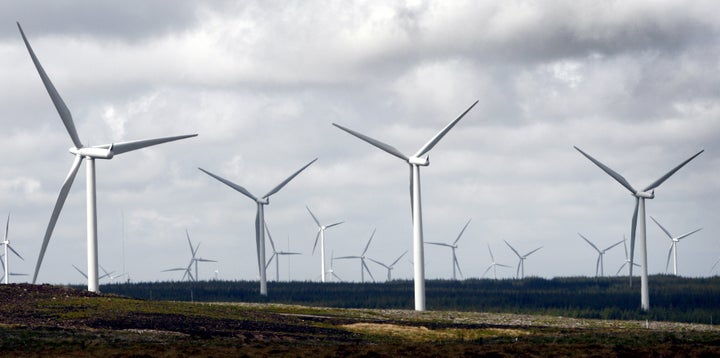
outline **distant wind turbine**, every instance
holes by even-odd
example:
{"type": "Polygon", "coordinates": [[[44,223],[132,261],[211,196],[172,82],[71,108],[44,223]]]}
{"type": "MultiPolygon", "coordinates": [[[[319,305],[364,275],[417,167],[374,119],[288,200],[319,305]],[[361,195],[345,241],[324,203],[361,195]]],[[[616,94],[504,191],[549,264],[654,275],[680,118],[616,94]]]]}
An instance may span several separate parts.
{"type": "Polygon", "coordinates": [[[256,202],[257,208],[255,223],[256,233],[256,243],[261,295],[267,296],[267,289],[265,247],[265,234],[264,225],[260,224],[264,222],[264,206],[269,204],[269,200],[270,196],[278,192],[287,184],[301,172],[317,160],[317,158],[315,158],[272,189],[268,193],[261,197],[257,197],[241,186],[201,168],[198,169],[256,202]]]}
{"type": "Polygon", "coordinates": [[[326,282],[326,275],[325,262],[326,264],[325,255],[325,230],[343,223],[343,221],[338,222],[328,225],[322,225],[317,218],[312,212],[306,204],[307,210],[318,227],[318,232],[316,236],[314,244],[312,253],[314,253],[319,239],[320,242],[321,266],[321,282],[326,282]]]}
{"type": "Polygon", "coordinates": [[[624,242],[624,240],[622,240],[602,250],[601,250],[594,244],[588,239],[584,236],[582,234],[578,233],[579,236],[595,249],[598,253],[598,258],[596,262],[596,278],[599,271],[600,277],[604,276],[604,264],[603,259],[604,255],[607,251],[624,242]]]}
{"type": "Polygon", "coordinates": [[[654,182],[642,190],[638,190],[631,186],[629,182],[622,176],[594,158],[584,152],[577,147],[574,148],[609,175],[629,191],[635,198],[635,208],[632,219],[631,226],[630,259],[630,285],[632,282],[632,272],[634,256],[634,249],[636,230],[640,240],[641,262],[641,309],[645,311],[649,310],[649,300],[648,277],[646,236],[645,199],[654,199],[654,190],[689,162],[705,151],[703,149],[674,168],[654,182]]]}
{"type": "Polygon", "coordinates": [[[392,271],[399,260],[407,254],[407,251],[406,251],[402,254],[394,261],[389,265],[387,265],[377,260],[371,259],[373,258],[367,258],[370,260],[382,266],[387,269],[387,281],[391,281],[392,279],[391,275],[392,271]]]}
{"type": "Polygon", "coordinates": [[[335,258],[334,257],[334,252],[331,252],[330,268],[329,269],[326,273],[331,275],[330,276],[331,282],[333,277],[337,279],[337,280],[341,282],[343,281],[335,272],[333,266],[335,258]]]}
{"type": "MultiPolygon", "coordinates": [[[[621,270],[627,265],[632,264],[633,266],[640,267],[640,265],[636,263],[631,263],[627,247],[626,242],[627,241],[625,236],[623,236],[623,244],[625,255],[625,259],[624,263],[620,266],[616,274],[616,276],[618,276],[621,270]]],[[[631,273],[631,271],[629,271],[629,276],[631,273]]]]}
{"type": "Polygon", "coordinates": [[[410,185],[411,207],[413,227],[413,246],[414,280],[415,311],[425,311],[426,307],[425,300],[424,248],[423,241],[421,200],[420,179],[420,166],[429,166],[429,152],[479,101],[475,101],[472,105],[459,116],[451,122],[422,147],[413,156],[407,156],[394,147],[334,123],[333,125],[346,132],[361,139],[382,150],[407,162],[410,167],[410,185]]]}
{"type": "Polygon", "coordinates": [[[511,268],[511,266],[495,262],[494,256],[490,247],[488,243],[488,248],[489,252],[492,262],[488,268],[487,268],[483,274],[483,278],[488,273],[491,268],[493,269],[494,273],[494,279],[498,280],[497,279],[497,275],[496,268],[498,266],[502,267],[511,268]]]}
{"type": "Polygon", "coordinates": [[[265,221],[265,229],[268,235],[268,238],[270,242],[273,253],[265,266],[266,268],[270,265],[274,258],[275,261],[276,277],[276,282],[280,282],[279,267],[279,257],[283,255],[300,255],[300,253],[294,252],[277,251],[275,245],[268,227],[265,221]]]}
{"type": "Polygon", "coordinates": [[[2,243],[4,247],[4,260],[1,259],[4,270],[4,284],[9,284],[9,275],[26,275],[24,274],[14,274],[9,271],[9,250],[19,258],[24,261],[24,258],[11,246],[8,238],[10,214],[8,214],[3,242],[2,243]]]}
{"type": "Polygon", "coordinates": [[[375,234],[376,230],[374,229],[361,255],[357,256],[348,256],[336,257],[335,260],[346,259],[360,259],[361,277],[361,282],[364,283],[364,273],[366,270],[374,282],[375,280],[365,261],[366,257],[366,253],[373,238],[375,234]]]}
{"type": "Polygon", "coordinates": [[[520,255],[517,250],[510,245],[507,241],[503,240],[512,251],[518,256],[519,260],[518,266],[517,267],[516,278],[523,279],[524,279],[524,262],[528,256],[542,248],[542,246],[535,249],[531,251],[524,255],[520,255]]]}
{"type": "Polygon", "coordinates": [[[186,230],[186,236],[189,246],[191,254],[191,258],[187,266],[183,268],[184,267],[173,268],[164,270],[161,272],[184,271],[182,279],[188,278],[191,281],[199,281],[198,264],[200,262],[217,262],[216,260],[212,260],[196,257],[201,243],[199,242],[197,246],[193,246],[189,234],[188,230],[186,230]],[[195,275],[192,274],[192,269],[194,265],[195,275]]]}
{"type": "Polygon", "coordinates": [[[459,265],[456,254],[456,250],[458,247],[457,243],[465,231],[470,222],[469,219],[460,232],[455,241],[451,244],[436,242],[426,242],[426,244],[449,247],[451,249],[452,253],[453,280],[456,280],[456,268],[462,277],[463,275],[459,265]]]}
{"type": "Polygon", "coordinates": [[[697,229],[693,231],[686,233],[676,237],[672,236],[669,231],[662,226],[657,220],[650,216],[651,218],[657,225],[668,237],[671,241],[671,245],[669,250],[668,255],[666,266],[666,272],[667,272],[669,265],[671,257],[674,251],[674,272],[673,270],[674,275],[678,275],[678,262],[677,245],[680,240],[689,236],[703,229],[701,228],[697,229]]]}
{"type": "Polygon", "coordinates": [[[198,134],[107,144],[87,147],[83,145],[78,135],[70,112],[63,100],[41,65],[29,43],[19,23],[16,23],[32,60],[51,99],[62,120],[73,143],[73,147],[69,151],[76,157],[62,186],[45,233],[33,277],[33,283],[35,283],[51,236],[61,211],[82,161],[86,158],[87,232],[88,291],[97,292],[99,287],[98,266],[97,231],[96,191],[95,178],[95,159],[111,159],[116,155],[168,142],[196,136],[198,134]]]}

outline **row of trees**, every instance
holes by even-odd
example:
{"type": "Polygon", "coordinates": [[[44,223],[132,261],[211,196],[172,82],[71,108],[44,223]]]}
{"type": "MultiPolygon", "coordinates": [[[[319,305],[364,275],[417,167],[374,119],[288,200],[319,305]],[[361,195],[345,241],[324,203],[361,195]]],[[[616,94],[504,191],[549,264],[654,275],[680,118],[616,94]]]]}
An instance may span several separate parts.
{"type": "MultiPolygon", "coordinates": [[[[546,279],[536,278],[496,280],[484,279],[473,279],[457,281],[441,280],[430,280],[426,282],[427,307],[431,310],[443,310],[546,314],[582,318],[621,319],[644,319],[700,323],[712,323],[712,317],[720,318],[720,277],[704,278],[684,278],[675,276],[658,275],[650,277],[650,312],[640,311],[639,279],[630,288],[628,278],[598,278],[576,277],[546,279]]],[[[101,286],[101,292],[151,300],[161,300],[221,302],[267,302],[348,308],[413,309],[413,282],[404,279],[381,283],[268,282],[268,297],[259,295],[257,281],[224,281],[120,283],[101,286]]]]}

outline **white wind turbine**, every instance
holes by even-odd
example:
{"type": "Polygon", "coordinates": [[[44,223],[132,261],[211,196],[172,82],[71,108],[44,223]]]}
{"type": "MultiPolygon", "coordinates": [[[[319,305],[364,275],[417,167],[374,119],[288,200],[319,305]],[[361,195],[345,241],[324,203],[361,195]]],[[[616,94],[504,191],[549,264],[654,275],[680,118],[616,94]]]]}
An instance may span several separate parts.
{"type": "Polygon", "coordinates": [[[601,250],[594,244],[588,239],[584,236],[582,234],[578,233],[579,236],[595,249],[598,253],[598,258],[596,262],[596,278],[598,275],[598,270],[601,277],[604,276],[604,264],[603,259],[604,255],[607,251],[624,242],[624,240],[618,242],[602,250],[601,250]]]}
{"type": "Polygon", "coordinates": [[[455,251],[458,247],[457,243],[465,231],[471,220],[469,220],[462,229],[454,242],[451,244],[436,242],[426,242],[426,244],[449,247],[452,251],[452,258],[453,276],[453,280],[456,280],[456,268],[462,277],[463,276],[462,272],[460,268],[458,260],[457,261],[456,251],[455,251]]]}
{"type": "Polygon", "coordinates": [[[336,257],[335,260],[344,259],[360,259],[361,275],[361,282],[364,283],[364,273],[366,270],[374,282],[375,280],[373,276],[365,262],[366,257],[365,255],[373,238],[375,234],[376,230],[374,229],[361,255],[357,256],[348,256],[336,257]]]}
{"type": "Polygon", "coordinates": [[[266,222],[265,223],[265,229],[268,235],[268,238],[270,242],[273,253],[265,266],[266,270],[271,263],[275,258],[276,282],[280,282],[279,267],[279,257],[282,255],[300,255],[300,253],[294,252],[277,251],[273,240],[266,222]]]}
{"type": "Polygon", "coordinates": [[[328,271],[325,272],[330,275],[331,282],[333,277],[337,279],[337,280],[341,282],[343,281],[335,272],[333,266],[335,258],[334,257],[334,252],[331,252],[331,256],[330,267],[328,271]]]}
{"type": "Polygon", "coordinates": [[[25,274],[16,274],[9,271],[9,250],[19,258],[24,261],[24,259],[10,244],[8,239],[9,225],[10,214],[8,214],[3,242],[2,243],[4,247],[4,254],[3,252],[4,260],[1,257],[0,260],[4,269],[4,284],[9,284],[9,276],[25,276],[25,274]]]}
{"type": "Polygon", "coordinates": [[[690,161],[705,151],[703,149],[674,168],[654,182],[642,190],[638,190],[631,186],[625,178],[605,165],[584,152],[577,147],[573,147],[604,171],[628,190],[635,198],[635,207],[632,219],[631,226],[630,259],[630,284],[632,284],[632,271],[634,259],[634,249],[636,230],[640,240],[641,262],[641,309],[645,311],[649,310],[649,299],[647,258],[646,233],[645,200],[655,198],[654,190],[690,161]]]}
{"type": "Polygon", "coordinates": [[[494,273],[494,279],[497,279],[497,275],[496,268],[498,266],[502,267],[511,268],[511,266],[503,264],[497,263],[494,258],[494,256],[490,247],[488,243],[488,248],[489,252],[492,262],[490,265],[483,274],[483,278],[488,273],[491,268],[493,269],[494,273]]]}
{"type": "Polygon", "coordinates": [[[674,251],[674,275],[678,275],[678,262],[677,245],[680,240],[689,236],[703,229],[701,228],[697,229],[693,231],[686,233],[676,237],[672,236],[669,231],[664,228],[657,220],[650,216],[651,218],[669,238],[671,241],[671,245],[669,250],[668,255],[666,266],[666,272],[667,272],[669,265],[671,257],[674,251]]]}
{"type": "Polygon", "coordinates": [[[455,125],[462,118],[479,102],[475,101],[472,105],[459,116],[451,122],[422,147],[413,156],[407,156],[394,147],[334,123],[335,126],[361,139],[382,150],[407,162],[410,167],[410,186],[411,208],[413,227],[413,250],[415,310],[422,311],[426,310],[425,299],[424,254],[423,242],[422,221],[420,180],[420,166],[429,166],[429,155],[425,156],[455,125]]]}
{"type": "MultiPolygon", "coordinates": [[[[623,243],[625,255],[625,259],[624,263],[620,266],[616,274],[616,276],[618,276],[621,270],[627,265],[631,264],[636,267],[640,267],[640,265],[636,263],[631,263],[630,257],[629,256],[627,247],[626,242],[626,238],[627,237],[623,236],[623,243]]],[[[631,273],[631,271],[629,271],[629,276],[631,273]]]]}
{"type": "Polygon", "coordinates": [[[244,195],[252,200],[256,202],[257,208],[255,223],[256,233],[256,243],[260,284],[260,294],[267,297],[267,289],[265,249],[265,234],[264,225],[260,224],[265,222],[264,215],[264,206],[269,204],[269,197],[280,190],[301,172],[317,160],[317,158],[315,158],[272,189],[268,193],[261,197],[256,197],[243,187],[203,169],[198,167],[198,169],[244,195]]]}
{"type": "Polygon", "coordinates": [[[377,260],[371,259],[373,258],[367,258],[370,260],[382,266],[387,269],[387,281],[391,281],[391,275],[392,271],[399,260],[407,254],[407,251],[406,251],[402,254],[394,261],[389,265],[387,265],[377,260]]]}
{"type": "Polygon", "coordinates": [[[36,282],[40,267],[51,236],[63,206],[83,159],[87,159],[86,170],[87,220],[87,249],[88,275],[88,291],[97,292],[99,284],[98,271],[97,226],[95,171],[95,159],[111,159],[116,155],[168,142],[196,136],[198,134],[107,144],[87,147],[82,144],[76,130],[71,113],[41,65],[29,43],[19,23],[17,25],[32,60],[51,99],[59,114],[73,143],[73,147],[69,150],[75,157],[74,161],[61,189],[52,213],[41,247],[32,282],[36,282]]]}
{"type": "Polygon", "coordinates": [[[542,248],[542,246],[535,249],[531,251],[524,255],[520,255],[518,251],[510,245],[507,241],[503,240],[512,251],[518,256],[519,260],[518,266],[517,267],[516,278],[523,279],[524,279],[524,262],[528,256],[542,248]]]}
{"type": "Polygon", "coordinates": [[[218,262],[215,260],[211,260],[197,257],[197,253],[199,249],[200,242],[194,247],[189,236],[189,233],[186,229],[186,235],[189,246],[191,253],[191,258],[187,267],[183,268],[173,268],[161,271],[163,272],[180,271],[185,272],[182,278],[188,277],[190,281],[199,281],[198,264],[200,262],[218,262]],[[194,264],[195,276],[191,273],[194,264]]]}
{"type": "Polygon", "coordinates": [[[339,222],[328,225],[322,225],[316,217],[312,212],[306,204],[307,210],[318,227],[318,232],[314,244],[312,253],[314,253],[319,239],[320,242],[321,266],[321,282],[326,282],[326,275],[325,262],[326,264],[325,255],[325,230],[338,225],[342,224],[344,221],[339,222]]]}

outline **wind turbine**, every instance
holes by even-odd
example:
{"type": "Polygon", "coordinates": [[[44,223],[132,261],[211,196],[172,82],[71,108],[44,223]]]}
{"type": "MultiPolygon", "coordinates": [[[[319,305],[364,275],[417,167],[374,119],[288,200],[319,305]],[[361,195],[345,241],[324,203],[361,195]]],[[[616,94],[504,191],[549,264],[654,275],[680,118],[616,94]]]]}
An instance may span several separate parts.
{"type": "Polygon", "coordinates": [[[423,242],[422,221],[420,180],[420,166],[429,166],[429,155],[425,156],[479,101],[475,101],[470,107],[438,133],[412,156],[407,156],[394,147],[334,123],[333,125],[361,139],[382,150],[407,162],[410,167],[410,186],[411,208],[413,227],[413,238],[414,286],[415,310],[424,312],[426,308],[425,299],[424,254],[423,242]]]}
{"type": "Polygon", "coordinates": [[[99,284],[98,271],[97,224],[95,171],[95,159],[111,159],[116,155],[168,142],[196,136],[197,134],[115,143],[93,146],[84,146],[78,135],[70,112],[63,100],[41,65],[29,43],[19,23],[16,23],[32,60],[50,97],[55,106],[73,143],[69,151],[75,156],[72,166],[62,186],[51,216],[41,247],[32,282],[36,282],[40,267],[51,236],[58,218],[83,159],[87,159],[86,170],[87,220],[87,251],[88,273],[88,291],[97,292],[99,284]]]}
{"type": "Polygon", "coordinates": [[[320,242],[321,266],[321,282],[325,282],[325,272],[326,274],[325,265],[325,251],[324,238],[325,230],[332,227],[339,225],[343,223],[343,221],[335,223],[328,225],[322,225],[316,217],[312,212],[306,204],[306,208],[317,225],[318,227],[318,232],[314,244],[312,253],[314,254],[319,238],[320,242]]]}
{"type": "Polygon", "coordinates": [[[2,243],[4,247],[4,260],[1,259],[4,270],[4,284],[9,284],[9,275],[26,275],[24,274],[14,274],[10,273],[9,268],[9,254],[8,249],[19,258],[24,261],[24,259],[10,244],[8,239],[9,225],[10,214],[8,214],[3,242],[2,243]]]}
{"type": "Polygon", "coordinates": [[[453,280],[456,280],[456,267],[461,276],[463,275],[458,262],[455,251],[458,247],[457,243],[463,234],[470,222],[469,220],[462,229],[459,234],[455,241],[451,244],[436,242],[425,242],[428,244],[449,247],[452,251],[452,258],[453,276],[453,280]]]}
{"type": "Polygon", "coordinates": [[[595,249],[598,253],[598,258],[596,264],[596,278],[598,275],[598,269],[600,273],[600,276],[604,276],[604,264],[603,259],[604,255],[607,251],[624,242],[624,240],[618,242],[602,250],[601,250],[594,244],[588,239],[584,236],[582,234],[578,233],[579,236],[595,249]]]}
{"type": "Polygon", "coordinates": [[[494,272],[494,279],[498,280],[497,279],[497,275],[496,268],[498,266],[502,267],[511,268],[511,266],[498,263],[495,262],[494,256],[490,247],[488,243],[488,248],[492,262],[491,264],[486,270],[483,274],[484,278],[488,271],[492,268],[494,272]]]}
{"type": "Polygon", "coordinates": [[[205,259],[197,257],[197,253],[199,249],[200,243],[197,244],[197,246],[193,246],[189,234],[188,230],[186,230],[186,235],[189,246],[191,253],[191,258],[187,267],[183,268],[181,267],[164,270],[161,272],[181,271],[185,272],[182,279],[188,277],[190,281],[199,281],[198,266],[198,262],[218,262],[214,260],[205,259]],[[194,276],[191,271],[194,264],[195,274],[194,276]]]}
{"type": "MultiPolygon", "coordinates": [[[[623,243],[625,255],[625,259],[624,263],[620,266],[616,274],[616,276],[618,276],[620,272],[626,265],[631,264],[636,267],[640,267],[640,265],[636,263],[631,263],[631,261],[628,252],[626,242],[626,238],[627,237],[623,236],[623,243]]],[[[629,274],[631,274],[631,271],[629,271],[629,274]]]]}
{"type": "Polygon", "coordinates": [[[519,260],[519,262],[517,267],[516,278],[524,279],[524,262],[528,256],[542,248],[542,246],[535,249],[531,251],[524,255],[520,255],[517,250],[510,245],[507,241],[503,240],[512,251],[518,256],[519,260]]]}
{"type": "Polygon", "coordinates": [[[335,274],[333,266],[335,258],[334,257],[334,252],[331,252],[331,255],[330,268],[326,273],[330,274],[331,276],[331,281],[333,277],[337,279],[341,282],[344,281],[336,274],[335,274]]]}
{"type": "Polygon", "coordinates": [[[666,266],[666,272],[667,272],[671,256],[674,251],[674,275],[678,275],[678,262],[677,245],[680,240],[693,234],[701,230],[701,228],[695,230],[676,237],[672,236],[669,231],[664,228],[657,220],[650,216],[651,218],[669,238],[671,241],[670,251],[669,249],[668,256],[666,266]]]}
{"type": "Polygon", "coordinates": [[[387,281],[391,281],[391,275],[392,271],[399,260],[407,254],[407,251],[406,251],[402,254],[394,261],[389,265],[387,265],[377,260],[371,259],[373,258],[367,258],[370,260],[382,266],[387,269],[387,281]]]}
{"type": "Polygon", "coordinates": [[[647,257],[646,234],[645,200],[655,198],[654,190],[690,161],[705,151],[703,149],[674,168],[654,182],[642,190],[638,190],[631,186],[625,178],[605,165],[584,152],[577,147],[573,147],[604,171],[628,190],[635,198],[635,207],[632,219],[631,226],[630,261],[630,284],[632,284],[632,271],[634,259],[634,249],[636,230],[640,240],[640,247],[642,264],[641,267],[641,309],[645,311],[649,310],[649,299],[648,278],[647,257]]]}
{"type": "Polygon", "coordinates": [[[266,269],[275,258],[276,274],[276,282],[280,282],[279,267],[279,256],[284,255],[300,255],[300,253],[294,252],[277,251],[273,241],[268,227],[265,221],[265,229],[268,235],[268,238],[270,242],[273,253],[271,257],[265,266],[266,269]]]}
{"type": "Polygon", "coordinates": [[[364,273],[366,270],[374,282],[375,280],[373,276],[365,262],[366,257],[365,255],[374,236],[377,229],[374,229],[361,255],[357,256],[348,256],[336,257],[335,260],[344,259],[360,259],[361,275],[361,282],[364,283],[364,273]]]}
{"type": "Polygon", "coordinates": [[[260,294],[267,297],[267,290],[265,248],[265,234],[264,225],[260,224],[264,222],[264,206],[269,204],[269,197],[280,190],[301,172],[318,159],[315,158],[272,189],[268,193],[261,197],[256,197],[243,187],[221,177],[207,171],[201,168],[198,169],[210,176],[225,184],[256,202],[257,206],[257,210],[255,222],[256,234],[256,244],[258,260],[258,265],[260,280],[260,294]]]}

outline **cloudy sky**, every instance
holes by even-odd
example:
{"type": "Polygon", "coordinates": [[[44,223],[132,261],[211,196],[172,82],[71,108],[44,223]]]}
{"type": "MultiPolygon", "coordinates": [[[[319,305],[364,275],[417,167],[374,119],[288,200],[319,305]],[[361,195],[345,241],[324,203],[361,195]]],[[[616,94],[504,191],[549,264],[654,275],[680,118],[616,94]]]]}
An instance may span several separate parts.
{"type": "MultiPolygon", "coordinates": [[[[200,245],[199,256],[220,262],[201,266],[201,278],[209,278],[217,268],[220,279],[256,279],[253,202],[197,170],[201,166],[262,195],[314,157],[320,159],[273,197],[265,214],[278,248],[304,253],[281,261],[281,279],[319,280],[319,253],[311,254],[316,227],[304,206],[308,205],[323,223],[347,221],[327,232],[327,255],[359,255],[373,229],[378,229],[367,256],[389,263],[412,246],[407,164],[331,126],[338,123],[413,153],[475,100],[480,102],[431,152],[431,165],[421,169],[425,240],[452,242],[466,221],[472,218],[457,253],[465,277],[479,277],[490,263],[487,247],[492,246],[497,262],[515,266],[518,260],[502,240],[525,252],[544,246],[526,261],[526,274],[544,277],[594,275],[596,252],[576,234],[580,232],[604,248],[629,235],[634,200],[625,189],[573,149],[575,144],[622,174],[636,187],[644,187],[702,148],[705,152],[656,190],[656,198],[647,202],[647,211],[674,234],[705,228],[679,244],[679,270],[683,276],[707,276],[718,257],[720,144],[720,9],[713,1],[552,1],[540,2],[415,1],[349,2],[285,1],[169,2],[157,1],[8,1],[0,3],[0,116],[1,126],[0,214],[11,213],[10,240],[26,261],[12,260],[12,271],[32,274],[51,211],[73,158],[67,151],[72,144],[32,64],[15,24],[20,21],[37,55],[69,107],[83,143],[96,144],[192,133],[197,137],[97,161],[100,264],[110,271],[127,271],[134,282],[178,279],[181,275],[160,270],[187,265],[190,255],[184,230],[200,245]]],[[[84,282],[71,265],[86,268],[84,166],[79,172],[45,256],[38,281],[54,283],[84,282]]],[[[670,241],[648,217],[649,273],[664,272],[670,241]]],[[[448,278],[452,275],[450,250],[429,245],[425,250],[427,278],[448,278]]],[[[357,261],[336,261],[335,272],[346,280],[360,280],[357,261]]],[[[614,274],[625,259],[621,246],[605,255],[606,273],[614,274]]],[[[393,277],[411,278],[411,263],[407,258],[399,261],[393,277]]],[[[385,277],[383,268],[369,264],[377,280],[385,277]]],[[[499,276],[512,277],[515,269],[501,269],[499,276]]]]}

